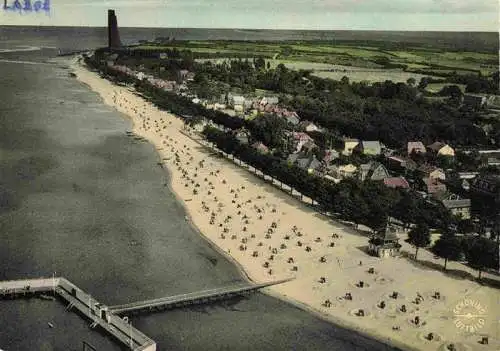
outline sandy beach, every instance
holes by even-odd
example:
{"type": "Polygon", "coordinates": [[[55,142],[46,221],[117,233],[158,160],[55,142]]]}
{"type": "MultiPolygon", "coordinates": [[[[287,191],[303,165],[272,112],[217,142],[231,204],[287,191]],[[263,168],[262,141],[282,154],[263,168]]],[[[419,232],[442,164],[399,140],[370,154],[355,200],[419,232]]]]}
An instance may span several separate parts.
{"type": "MultiPolygon", "coordinates": [[[[130,117],[134,126],[131,137],[143,138],[154,144],[160,156],[162,166],[169,171],[171,178],[170,186],[189,214],[188,220],[220,251],[233,260],[252,281],[259,282],[295,277],[293,281],[266,289],[266,293],[286,300],[319,315],[323,318],[359,331],[385,342],[405,349],[426,350],[447,350],[446,345],[453,343],[457,350],[500,350],[500,292],[496,289],[479,284],[467,278],[463,279],[449,276],[438,270],[426,268],[405,257],[385,259],[370,256],[364,251],[369,239],[351,228],[320,215],[296,199],[266,183],[251,173],[218,156],[199,143],[195,134],[188,136],[182,120],[173,115],[159,110],[127,88],[114,85],[75,63],[71,66],[79,80],[101,95],[105,103],[130,117]],[[473,310],[460,305],[465,299],[474,305],[477,316],[466,315],[473,310]],[[479,343],[483,336],[488,336],[489,345],[479,343]],[[432,340],[427,339],[430,332],[434,334],[432,340]],[[434,297],[437,291],[441,298],[434,297]],[[361,308],[365,316],[359,314],[361,308]]],[[[443,263],[426,250],[419,250],[419,260],[433,262],[439,265],[443,263]]],[[[449,262],[449,269],[478,274],[462,264],[449,262]]],[[[415,251],[402,241],[406,236],[401,235],[402,250],[411,252],[415,251]]]]}

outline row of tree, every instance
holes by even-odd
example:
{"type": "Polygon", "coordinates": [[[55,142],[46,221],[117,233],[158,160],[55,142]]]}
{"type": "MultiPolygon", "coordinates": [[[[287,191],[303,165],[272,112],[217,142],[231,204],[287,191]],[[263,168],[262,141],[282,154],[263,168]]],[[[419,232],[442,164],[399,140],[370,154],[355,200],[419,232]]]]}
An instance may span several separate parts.
{"type": "MultiPolygon", "coordinates": [[[[489,269],[499,270],[499,247],[498,243],[488,238],[475,236],[457,236],[454,231],[446,230],[434,244],[430,248],[433,253],[444,259],[444,270],[446,270],[448,261],[461,261],[466,260],[470,266],[479,271],[479,279],[484,270],[489,269]]],[[[418,223],[409,233],[407,241],[416,248],[415,255],[416,260],[419,248],[426,248],[430,246],[431,242],[429,227],[424,223],[418,223]]]]}
{"type": "Polygon", "coordinates": [[[454,221],[449,212],[440,204],[432,204],[409,192],[388,188],[381,182],[375,181],[367,181],[363,182],[353,179],[346,179],[336,184],[322,177],[308,172],[273,155],[260,153],[250,145],[240,143],[234,134],[225,132],[213,127],[207,126],[204,131],[206,139],[228,154],[232,154],[244,162],[288,185],[301,193],[315,200],[323,211],[340,214],[343,219],[359,224],[363,224],[376,230],[385,227],[388,215],[399,219],[406,224],[413,223],[417,220],[425,223],[434,228],[446,228],[454,221]]]}
{"type": "MultiPolygon", "coordinates": [[[[318,177],[294,166],[290,166],[279,157],[274,155],[264,155],[257,152],[254,148],[240,143],[235,137],[234,133],[227,133],[216,128],[207,128],[205,134],[208,140],[217,144],[220,149],[230,154],[234,154],[243,161],[272,176],[307,196],[316,200],[325,211],[341,214],[344,218],[360,224],[365,224],[371,228],[378,228],[384,225],[388,214],[391,214],[405,223],[414,223],[417,218],[434,228],[446,228],[453,220],[449,212],[442,206],[429,203],[415,195],[390,189],[378,182],[368,182],[362,183],[355,180],[346,180],[336,185],[322,177],[318,177]]],[[[265,138],[266,133],[278,143],[282,140],[280,134],[276,134],[282,126],[270,127],[266,124],[262,125],[258,122],[251,122],[232,117],[219,111],[209,110],[185,97],[156,88],[148,82],[135,79],[122,72],[110,68],[93,60],[88,59],[89,64],[98,69],[105,75],[117,81],[135,84],[137,90],[145,95],[157,106],[194,121],[201,115],[228,130],[235,131],[245,127],[249,130],[259,139],[265,138]]],[[[278,120],[273,117],[271,121],[278,120]]]]}

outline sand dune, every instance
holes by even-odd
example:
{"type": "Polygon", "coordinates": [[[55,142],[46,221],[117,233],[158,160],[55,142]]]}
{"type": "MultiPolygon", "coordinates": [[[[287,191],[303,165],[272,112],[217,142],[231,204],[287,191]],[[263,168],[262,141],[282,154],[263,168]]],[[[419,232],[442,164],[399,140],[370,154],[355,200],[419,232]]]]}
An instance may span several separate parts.
{"type": "MultiPolygon", "coordinates": [[[[156,146],[165,166],[171,173],[171,188],[186,207],[192,222],[210,242],[235,261],[251,279],[258,282],[293,277],[294,281],[267,289],[267,293],[282,298],[314,312],[326,319],[364,332],[383,341],[409,349],[432,350],[446,350],[446,345],[453,342],[458,350],[500,350],[500,340],[498,320],[500,310],[499,291],[470,281],[451,278],[436,270],[424,269],[405,258],[381,259],[367,255],[362,249],[367,246],[367,238],[314,212],[303,204],[228,161],[216,156],[196,141],[198,135],[186,136],[182,121],[174,116],[159,110],[125,88],[116,86],[75,64],[74,69],[79,79],[101,95],[106,103],[129,116],[134,124],[134,133],[149,140],[156,146]],[[468,332],[456,322],[457,314],[466,314],[470,309],[454,308],[465,298],[480,302],[486,311],[483,322],[478,322],[478,317],[460,316],[461,320],[479,327],[475,332],[468,332]],[[478,343],[483,335],[489,336],[489,346],[478,343]],[[437,290],[441,295],[440,299],[433,297],[437,290]],[[428,333],[433,333],[433,340],[428,340],[428,333]],[[353,299],[345,298],[348,292],[353,299]],[[365,313],[360,317],[359,309],[365,313]]],[[[432,255],[422,250],[422,259],[433,260],[432,255]]],[[[450,263],[451,269],[460,264],[450,263]]]]}

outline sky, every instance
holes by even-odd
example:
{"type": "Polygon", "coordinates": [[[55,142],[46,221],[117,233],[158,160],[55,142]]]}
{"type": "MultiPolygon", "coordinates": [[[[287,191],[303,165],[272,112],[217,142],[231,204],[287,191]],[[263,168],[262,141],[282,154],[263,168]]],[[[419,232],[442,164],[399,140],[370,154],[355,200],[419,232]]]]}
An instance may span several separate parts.
{"type": "MultiPolygon", "coordinates": [[[[50,14],[42,13],[23,13],[8,11],[0,8],[0,25],[102,26],[107,26],[107,8],[116,9],[119,27],[167,27],[190,28],[229,28],[345,30],[405,30],[428,31],[488,31],[499,32],[499,0],[49,0],[50,4],[50,14]]],[[[8,5],[12,5],[15,0],[6,0],[8,5]]]]}

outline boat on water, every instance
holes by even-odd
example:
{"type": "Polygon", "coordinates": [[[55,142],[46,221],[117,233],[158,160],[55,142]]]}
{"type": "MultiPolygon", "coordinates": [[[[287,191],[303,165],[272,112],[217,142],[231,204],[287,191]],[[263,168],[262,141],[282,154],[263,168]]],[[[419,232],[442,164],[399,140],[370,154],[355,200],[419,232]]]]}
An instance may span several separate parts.
{"type": "Polygon", "coordinates": [[[48,325],[50,328],[54,328],[54,324],[53,324],[50,322],[48,322],[48,325]]]}

